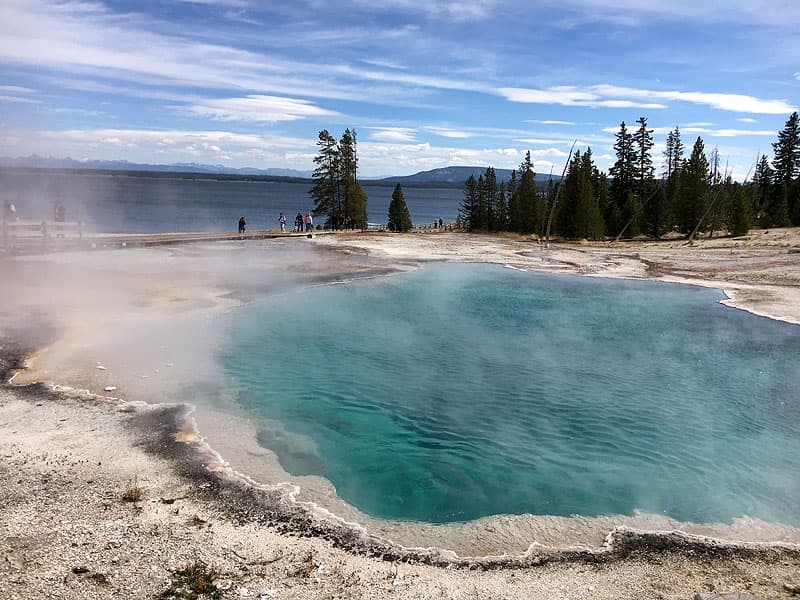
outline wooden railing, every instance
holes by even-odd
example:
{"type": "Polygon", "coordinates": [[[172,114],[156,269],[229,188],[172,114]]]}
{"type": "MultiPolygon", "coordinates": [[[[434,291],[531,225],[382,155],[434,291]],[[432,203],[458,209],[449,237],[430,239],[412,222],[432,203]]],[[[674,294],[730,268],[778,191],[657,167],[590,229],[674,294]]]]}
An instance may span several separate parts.
{"type": "Polygon", "coordinates": [[[428,233],[450,231],[460,231],[462,228],[462,224],[458,221],[453,222],[445,222],[440,226],[437,222],[426,224],[414,225],[412,231],[420,233],[428,233]]]}
{"type": "Polygon", "coordinates": [[[11,252],[18,246],[23,244],[28,245],[39,242],[46,248],[49,241],[65,239],[82,240],[84,233],[84,227],[82,222],[7,220],[0,223],[0,243],[7,253],[11,252]]]}

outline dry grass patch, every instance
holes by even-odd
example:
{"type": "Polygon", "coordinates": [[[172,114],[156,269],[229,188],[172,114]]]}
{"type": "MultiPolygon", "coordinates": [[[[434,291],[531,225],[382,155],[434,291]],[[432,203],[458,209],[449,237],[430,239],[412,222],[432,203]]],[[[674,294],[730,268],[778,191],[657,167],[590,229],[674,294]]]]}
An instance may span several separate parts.
{"type": "Polygon", "coordinates": [[[134,479],[129,481],[121,496],[122,501],[134,503],[142,500],[143,496],[143,490],[138,483],[138,478],[134,476],[134,479]]]}

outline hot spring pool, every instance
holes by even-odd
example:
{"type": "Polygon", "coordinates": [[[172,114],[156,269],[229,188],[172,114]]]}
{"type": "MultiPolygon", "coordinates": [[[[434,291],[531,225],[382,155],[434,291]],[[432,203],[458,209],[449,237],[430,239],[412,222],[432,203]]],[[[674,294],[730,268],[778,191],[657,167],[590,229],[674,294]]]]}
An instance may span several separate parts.
{"type": "Polygon", "coordinates": [[[275,451],[289,474],[320,474],[332,482],[341,498],[373,517],[441,523],[463,521],[494,514],[576,515],[629,514],[636,510],[694,522],[724,522],[743,515],[800,526],[800,328],[722,306],[720,291],[685,285],[533,274],[487,265],[439,264],[406,274],[316,288],[265,298],[227,316],[228,343],[218,358],[236,388],[239,407],[259,425],[259,443],[275,451]]]}

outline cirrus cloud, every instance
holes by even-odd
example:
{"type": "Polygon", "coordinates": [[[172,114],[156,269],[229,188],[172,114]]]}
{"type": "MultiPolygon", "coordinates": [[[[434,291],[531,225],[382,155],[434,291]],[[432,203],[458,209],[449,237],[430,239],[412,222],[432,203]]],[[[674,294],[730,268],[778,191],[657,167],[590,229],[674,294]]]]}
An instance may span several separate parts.
{"type": "Polygon", "coordinates": [[[336,112],[321,108],[306,100],[266,95],[250,95],[240,98],[208,99],[192,105],[187,108],[192,114],[224,121],[248,121],[267,122],[290,121],[311,117],[324,117],[339,116],[336,112]]]}
{"type": "Polygon", "coordinates": [[[604,84],[583,87],[573,86],[563,86],[540,89],[505,87],[495,91],[511,102],[593,107],[665,109],[664,101],[684,102],[705,105],[719,110],[763,114],[786,114],[798,109],[785,100],[762,99],[743,94],[648,90],[604,84]]]}

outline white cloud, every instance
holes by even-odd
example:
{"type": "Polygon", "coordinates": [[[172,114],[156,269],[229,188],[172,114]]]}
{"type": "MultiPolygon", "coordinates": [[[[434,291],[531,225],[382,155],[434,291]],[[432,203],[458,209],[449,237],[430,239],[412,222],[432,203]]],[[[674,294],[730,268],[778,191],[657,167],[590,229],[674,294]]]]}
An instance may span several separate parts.
{"type": "Polygon", "coordinates": [[[244,8],[248,6],[249,2],[246,0],[177,0],[178,2],[182,2],[188,4],[196,4],[227,7],[244,8]]]}
{"type": "Polygon", "coordinates": [[[541,124],[546,125],[562,125],[569,126],[577,124],[571,121],[555,120],[526,120],[525,122],[541,124]]]}
{"type": "Polygon", "coordinates": [[[667,2],[643,3],[639,0],[545,0],[539,4],[559,10],[570,9],[578,20],[592,22],[610,22],[622,25],[637,26],[644,24],[652,24],[654,20],[663,20],[683,23],[688,21],[713,24],[728,23],[740,23],[748,26],[765,25],[792,29],[796,23],[800,22],[800,5],[793,0],[774,0],[768,3],[756,2],[749,0],[727,0],[723,5],[717,2],[705,2],[694,0],[671,0],[667,2]]]}
{"type": "Polygon", "coordinates": [[[389,9],[405,13],[419,13],[432,17],[444,17],[456,21],[479,21],[494,15],[497,6],[502,3],[498,0],[444,0],[421,2],[417,0],[383,0],[377,4],[370,0],[352,0],[354,4],[360,9],[366,8],[370,10],[384,10],[389,9]]]}
{"type": "Polygon", "coordinates": [[[16,96],[0,95],[0,102],[14,103],[31,104],[41,104],[40,100],[16,96]]]}
{"type": "Polygon", "coordinates": [[[36,92],[34,90],[26,87],[6,85],[0,85],[0,92],[4,92],[18,94],[32,94],[36,92]]]}
{"type": "Polygon", "coordinates": [[[392,69],[395,70],[406,70],[409,68],[396,62],[386,60],[370,59],[361,59],[361,62],[375,67],[392,69]]]}
{"type": "Polygon", "coordinates": [[[305,100],[265,95],[250,95],[242,98],[208,99],[188,107],[189,111],[193,114],[223,121],[246,121],[267,122],[290,121],[311,117],[331,117],[339,113],[321,108],[305,100]]]}
{"type": "Polygon", "coordinates": [[[244,134],[220,131],[114,129],[73,129],[71,130],[50,130],[41,132],[42,137],[48,140],[63,140],[96,146],[104,143],[125,144],[132,146],[148,148],[158,146],[163,148],[199,145],[215,145],[220,147],[249,148],[260,148],[313,147],[313,141],[303,139],[272,136],[263,136],[255,134],[244,134]]]}
{"type": "Polygon", "coordinates": [[[558,141],[550,139],[534,138],[516,138],[514,141],[525,144],[538,145],[549,145],[559,143],[558,141]]]}
{"type": "Polygon", "coordinates": [[[662,109],[667,107],[659,103],[642,102],[620,99],[604,99],[601,94],[596,91],[594,87],[584,88],[573,86],[560,86],[544,89],[516,88],[512,87],[498,88],[497,92],[511,102],[545,104],[554,104],[566,106],[593,107],[662,109]]]}
{"type": "Polygon", "coordinates": [[[224,12],[223,16],[227,19],[233,21],[259,26],[263,25],[263,23],[259,21],[248,16],[244,10],[229,10],[224,12]]]}
{"type": "Polygon", "coordinates": [[[416,131],[410,128],[394,127],[384,127],[380,128],[374,127],[370,127],[369,129],[374,130],[370,135],[370,139],[377,141],[394,142],[416,142],[416,131]]]}
{"type": "Polygon", "coordinates": [[[547,89],[536,89],[509,87],[499,88],[497,92],[511,102],[549,104],[558,104],[568,106],[573,106],[586,105],[583,103],[594,101],[599,97],[595,94],[572,86],[560,86],[547,89]]]}
{"type": "Polygon", "coordinates": [[[767,100],[740,94],[647,90],[603,84],[584,87],[566,86],[543,89],[515,88],[498,88],[496,92],[513,102],[551,104],[571,106],[627,108],[639,107],[651,109],[666,108],[664,104],[653,102],[653,100],[686,102],[709,106],[719,110],[767,114],[786,114],[798,109],[784,100],[767,100]]]}
{"type": "Polygon", "coordinates": [[[755,123],[758,121],[755,119],[747,117],[742,117],[744,118],[738,118],[737,121],[745,123],[755,123]]]}
{"type": "Polygon", "coordinates": [[[568,153],[563,151],[556,148],[551,148],[535,150],[531,150],[531,155],[536,158],[542,158],[546,157],[561,158],[568,156],[568,153]]]}
{"type": "Polygon", "coordinates": [[[423,129],[441,137],[460,139],[465,139],[473,137],[474,134],[464,130],[459,129],[455,129],[444,127],[428,126],[423,129]]]}
{"type": "MultiPolygon", "coordinates": [[[[524,151],[519,148],[503,146],[484,148],[462,148],[433,145],[429,143],[418,144],[384,143],[369,141],[359,143],[359,162],[364,173],[385,174],[389,164],[393,173],[412,173],[446,165],[493,166],[497,168],[510,169],[517,168],[524,151]]],[[[537,161],[537,170],[542,171],[549,169],[552,164],[545,157],[537,161]]]]}
{"type": "Polygon", "coordinates": [[[604,96],[621,96],[626,97],[685,102],[709,106],[720,110],[738,112],[747,112],[761,114],[787,114],[797,109],[784,100],[766,100],[742,94],[671,91],[660,91],[630,88],[604,84],[593,86],[591,89],[604,96]]]}

